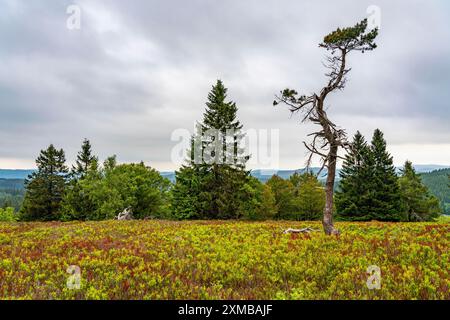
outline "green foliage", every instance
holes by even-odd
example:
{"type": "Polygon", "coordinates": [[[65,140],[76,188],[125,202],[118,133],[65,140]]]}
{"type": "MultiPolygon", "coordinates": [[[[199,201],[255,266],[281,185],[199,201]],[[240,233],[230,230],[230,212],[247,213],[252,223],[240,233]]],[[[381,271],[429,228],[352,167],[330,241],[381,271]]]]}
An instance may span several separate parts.
{"type": "Polygon", "coordinates": [[[245,164],[249,157],[243,154],[243,150],[239,146],[244,135],[240,133],[242,126],[237,119],[237,107],[235,103],[226,101],[227,90],[219,79],[208,95],[203,121],[197,127],[198,132],[192,137],[192,147],[189,153],[190,157],[187,162],[176,174],[176,182],[172,192],[172,203],[173,215],[179,219],[193,218],[236,219],[242,216],[241,208],[243,202],[248,200],[248,194],[245,187],[249,180],[249,174],[245,169],[245,164]],[[227,134],[229,139],[230,130],[234,130],[232,143],[227,142],[227,134]],[[209,136],[210,130],[216,131],[216,136],[209,136]]]}
{"type": "Polygon", "coordinates": [[[398,180],[393,163],[392,156],[386,151],[386,142],[381,131],[376,129],[373,135],[372,141],[369,147],[363,137],[359,132],[355,135],[351,150],[346,156],[341,173],[341,181],[336,196],[336,207],[339,219],[350,221],[366,221],[372,219],[382,221],[400,221],[402,217],[401,201],[398,180]]]}
{"type": "Polygon", "coordinates": [[[271,219],[277,214],[277,209],[275,201],[275,197],[270,187],[265,184],[263,184],[257,179],[253,177],[249,177],[249,181],[244,185],[244,192],[247,196],[247,201],[242,201],[240,209],[242,213],[243,218],[251,220],[258,220],[271,219]]]}
{"type": "Polygon", "coordinates": [[[64,210],[64,216],[66,220],[78,219],[85,220],[97,220],[112,219],[125,209],[130,208],[133,213],[134,218],[141,219],[148,217],[168,217],[168,193],[170,182],[164,178],[155,170],[146,166],[142,163],[138,164],[129,164],[115,165],[115,157],[110,157],[105,163],[103,168],[99,170],[95,160],[84,178],[80,180],[66,195],[64,210]],[[82,203],[77,196],[83,194],[82,203]]]}
{"type": "Polygon", "coordinates": [[[92,147],[90,142],[88,139],[84,139],[83,143],[82,144],[81,151],[78,153],[76,162],[75,166],[72,167],[72,173],[74,177],[79,178],[83,178],[87,173],[87,172],[93,163],[94,161],[98,161],[97,157],[92,154],[92,147]]]}
{"type": "Polygon", "coordinates": [[[450,216],[448,215],[442,215],[438,216],[435,220],[435,222],[446,224],[450,224],[450,216]]]}
{"type": "Polygon", "coordinates": [[[350,51],[350,50],[369,51],[375,49],[377,46],[374,41],[378,34],[378,29],[376,28],[367,32],[367,19],[364,19],[353,27],[349,27],[341,29],[339,28],[331,33],[324,37],[323,43],[319,45],[329,50],[334,50],[338,49],[350,51]]]}
{"type": "Polygon", "coordinates": [[[97,174],[98,170],[98,158],[92,154],[92,148],[89,140],[85,139],[82,144],[81,150],[78,153],[76,163],[72,168],[70,175],[71,179],[66,187],[66,191],[63,199],[62,208],[62,215],[61,219],[65,221],[76,220],[87,220],[90,215],[97,209],[90,196],[82,186],[82,181],[86,179],[89,173],[94,174],[95,178],[100,178],[99,174],[97,174]]]}
{"type": "Polygon", "coordinates": [[[372,192],[372,205],[370,213],[373,219],[384,221],[401,221],[401,205],[400,192],[398,184],[398,178],[393,163],[393,159],[386,149],[386,142],[381,131],[376,129],[373,136],[371,146],[371,152],[373,156],[374,165],[373,170],[373,176],[367,186],[371,188],[372,192]]]}
{"type": "Polygon", "coordinates": [[[103,178],[99,169],[97,158],[95,158],[85,172],[77,178],[72,179],[67,185],[65,194],[63,198],[62,209],[62,215],[61,219],[65,221],[78,220],[87,220],[92,219],[97,209],[97,206],[88,187],[94,185],[103,178]]]}
{"type": "Polygon", "coordinates": [[[7,208],[0,208],[0,222],[14,222],[18,220],[18,215],[14,213],[14,208],[9,207],[7,208]]]}
{"type": "Polygon", "coordinates": [[[248,181],[249,177],[248,173],[240,168],[236,168],[228,165],[213,165],[209,174],[204,177],[205,179],[206,191],[207,189],[210,200],[210,218],[225,219],[240,219],[243,215],[241,209],[242,203],[250,200],[250,194],[244,192],[244,186],[248,181]]]}
{"type": "Polygon", "coordinates": [[[183,219],[195,219],[202,218],[202,214],[206,212],[207,203],[201,200],[204,194],[202,191],[204,188],[202,181],[203,175],[199,172],[202,168],[195,166],[182,166],[179,171],[176,171],[176,182],[171,192],[172,196],[172,214],[174,218],[182,220],[183,219]]]}
{"type": "Polygon", "coordinates": [[[351,149],[346,155],[340,174],[341,179],[338,190],[336,191],[335,200],[338,217],[339,220],[350,221],[367,221],[372,218],[371,213],[373,190],[370,186],[373,179],[372,175],[374,162],[372,153],[364,138],[359,131],[354,136],[351,149]]]}
{"type": "Polygon", "coordinates": [[[22,205],[23,200],[25,193],[24,184],[24,180],[20,179],[0,179],[0,208],[14,207],[15,211],[19,211],[22,205]]]}
{"type": "Polygon", "coordinates": [[[294,187],[291,181],[283,179],[277,175],[273,175],[267,182],[267,185],[271,190],[274,195],[277,211],[274,217],[276,219],[291,219],[295,213],[294,200],[295,195],[294,192],[294,187]]]}
{"type": "Polygon", "coordinates": [[[65,164],[65,155],[62,149],[58,150],[51,144],[46,150],[42,150],[36,161],[38,170],[28,177],[25,183],[26,193],[23,205],[21,209],[21,219],[29,221],[34,220],[48,221],[60,219],[60,214],[61,204],[65,188],[68,169],[65,164]]]}
{"type": "Polygon", "coordinates": [[[316,175],[307,172],[301,175],[296,173],[290,178],[291,182],[294,187],[294,199],[293,199],[295,211],[294,212],[294,216],[296,220],[318,220],[322,218],[325,204],[325,191],[323,185],[318,180],[316,175]]]}
{"type": "Polygon", "coordinates": [[[277,219],[296,220],[317,220],[322,217],[325,204],[325,193],[324,188],[315,175],[309,172],[302,174],[295,173],[287,180],[275,175],[268,180],[266,185],[270,188],[274,196],[276,209],[276,213],[273,217],[277,219]]]}
{"type": "Polygon", "coordinates": [[[428,188],[420,181],[420,176],[415,173],[411,162],[406,162],[400,178],[396,175],[392,158],[386,150],[386,142],[381,131],[376,129],[370,146],[369,147],[362,136],[358,131],[354,138],[351,150],[346,156],[340,175],[341,179],[339,187],[336,193],[336,206],[339,220],[352,221],[367,221],[372,219],[383,221],[430,221],[440,213],[439,201],[429,193],[428,188]]]}
{"type": "Polygon", "coordinates": [[[438,199],[430,194],[426,186],[424,186],[419,175],[416,174],[411,162],[406,161],[400,178],[399,179],[399,183],[402,199],[403,209],[404,215],[403,220],[408,221],[430,221],[438,217],[441,211],[438,199]]]}
{"type": "MultiPolygon", "coordinates": [[[[0,223],[0,300],[68,300],[99,299],[122,300],[195,300],[203,299],[256,300],[285,299],[322,300],[450,300],[448,285],[450,277],[449,260],[449,224],[444,222],[393,223],[371,222],[364,223],[338,222],[337,226],[343,232],[341,237],[329,237],[319,231],[306,234],[285,234],[281,231],[290,228],[321,228],[322,222],[304,222],[186,221],[178,222],[158,220],[154,221],[126,221],[76,222],[65,224],[39,223],[0,223]],[[66,289],[67,267],[74,263],[81,268],[80,288],[75,290],[66,289]],[[371,264],[381,267],[381,290],[374,290],[367,288],[368,268],[371,264]]],[[[231,315],[229,319],[246,319],[254,317],[231,315]]],[[[206,318],[193,316],[192,319],[206,318]]]]}
{"type": "Polygon", "coordinates": [[[439,199],[441,206],[445,214],[450,214],[450,169],[441,169],[426,173],[422,173],[420,176],[423,183],[429,189],[431,193],[439,199]]]}

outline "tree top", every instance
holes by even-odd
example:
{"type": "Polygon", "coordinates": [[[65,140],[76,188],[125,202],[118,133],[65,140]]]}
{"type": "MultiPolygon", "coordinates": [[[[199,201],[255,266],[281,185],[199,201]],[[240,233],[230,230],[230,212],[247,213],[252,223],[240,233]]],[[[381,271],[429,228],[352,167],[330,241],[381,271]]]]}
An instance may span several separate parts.
{"type": "Polygon", "coordinates": [[[375,49],[377,46],[374,41],[378,34],[378,28],[375,28],[367,32],[367,20],[366,18],[352,27],[342,28],[344,29],[339,28],[324,37],[323,43],[319,44],[319,46],[333,51],[338,49],[347,51],[356,50],[364,52],[364,51],[369,50],[369,51],[375,49]]]}

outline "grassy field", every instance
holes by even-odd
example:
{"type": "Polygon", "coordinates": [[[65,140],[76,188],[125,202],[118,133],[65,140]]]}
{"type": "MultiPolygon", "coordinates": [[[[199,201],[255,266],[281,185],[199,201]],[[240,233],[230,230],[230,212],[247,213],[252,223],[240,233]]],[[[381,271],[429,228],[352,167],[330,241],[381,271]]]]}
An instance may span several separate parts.
{"type": "Polygon", "coordinates": [[[134,221],[128,222],[107,221],[82,223],[0,223],[0,299],[277,299],[450,299],[450,223],[336,223],[343,235],[337,237],[326,237],[320,231],[302,235],[282,233],[288,227],[321,227],[319,222],[208,222],[134,221]],[[367,267],[377,265],[381,271],[381,289],[369,289],[366,282],[369,276],[367,267]],[[72,264],[80,268],[81,287],[69,289],[66,282],[70,276],[66,269],[72,264]]]}

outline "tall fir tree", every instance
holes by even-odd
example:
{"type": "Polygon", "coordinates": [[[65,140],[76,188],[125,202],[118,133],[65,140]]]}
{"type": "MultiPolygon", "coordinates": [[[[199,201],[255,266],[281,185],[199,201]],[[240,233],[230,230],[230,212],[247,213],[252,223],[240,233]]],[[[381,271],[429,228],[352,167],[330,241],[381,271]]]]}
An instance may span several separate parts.
{"type": "Polygon", "coordinates": [[[248,180],[249,173],[245,169],[245,165],[249,157],[245,155],[241,145],[244,136],[241,131],[242,126],[237,119],[237,107],[235,103],[227,100],[227,89],[219,79],[208,95],[203,121],[197,125],[197,131],[192,138],[192,145],[187,164],[183,166],[176,173],[176,181],[173,191],[173,206],[174,214],[181,218],[207,218],[228,219],[241,217],[242,201],[248,200],[244,187],[248,180]]]}
{"type": "Polygon", "coordinates": [[[370,184],[368,185],[372,190],[372,200],[371,213],[372,219],[383,221],[401,221],[401,209],[400,192],[398,183],[398,179],[392,157],[388,152],[386,148],[386,142],[382,133],[378,128],[374,132],[371,144],[371,150],[374,162],[373,169],[373,177],[370,184]]]}
{"type": "Polygon", "coordinates": [[[84,139],[80,150],[77,155],[76,163],[72,167],[70,175],[70,180],[67,184],[65,193],[63,199],[61,213],[61,219],[66,221],[75,220],[86,220],[89,215],[96,209],[95,205],[86,192],[85,193],[82,187],[82,182],[87,176],[90,170],[98,170],[98,158],[93,153],[91,144],[88,139],[84,139]]]}
{"type": "Polygon", "coordinates": [[[84,139],[83,143],[82,144],[81,149],[78,153],[76,162],[74,166],[72,166],[72,174],[77,178],[83,178],[87,173],[89,169],[93,162],[97,160],[98,162],[98,158],[92,153],[92,147],[90,142],[88,139],[84,139]]]}
{"type": "Polygon", "coordinates": [[[435,197],[431,195],[427,187],[423,184],[419,175],[415,171],[410,161],[406,161],[401,173],[401,177],[399,179],[399,184],[401,193],[404,216],[402,220],[409,221],[430,221],[438,217],[442,210],[439,204],[439,200],[435,197]]]}
{"type": "Polygon", "coordinates": [[[38,220],[39,221],[51,221],[60,219],[60,210],[66,184],[68,169],[65,163],[65,154],[62,149],[58,150],[52,144],[45,150],[41,150],[40,154],[36,160],[37,171],[29,176],[25,183],[26,192],[21,212],[21,219],[28,221],[38,220]]]}
{"type": "Polygon", "coordinates": [[[361,133],[358,131],[354,136],[350,151],[346,154],[340,174],[340,181],[339,186],[336,192],[336,205],[337,215],[340,220],[349,221],[366,221],[373,218],[371,213],[373,204],[372,202],[373,192],[371,185],[373,178],[374,160],[370,149],[361,133]]]}

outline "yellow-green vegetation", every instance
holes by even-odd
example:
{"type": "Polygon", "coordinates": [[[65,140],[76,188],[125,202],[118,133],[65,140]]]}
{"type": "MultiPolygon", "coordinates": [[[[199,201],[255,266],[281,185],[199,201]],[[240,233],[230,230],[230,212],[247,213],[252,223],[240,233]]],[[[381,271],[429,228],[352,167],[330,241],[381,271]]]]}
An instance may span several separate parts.
{"type": "Polygon", "coordinates": [[[106,221],[81,223],[0,223],[0,298],[5,299],[450,299],[450,280],[449,263],[450,225],[444,222],[436,223],[337,223],[341,236],[325,236],[322,231],[305,234],[283,234],[283,230],[291,227],[300,228],[309,226],[321,230],[320,222],[273,222],[191,221],[185,222],[163,221],[106,221]],[[367,268],[373,264],[381,268],[381,288],[370,290],[367,286],[367,268]],[[69,289],[67,268],[72,265],[79,266],[81,273],[81,289],[69,289]]]}

